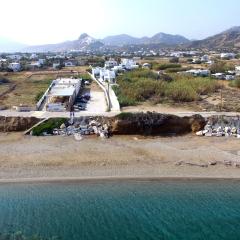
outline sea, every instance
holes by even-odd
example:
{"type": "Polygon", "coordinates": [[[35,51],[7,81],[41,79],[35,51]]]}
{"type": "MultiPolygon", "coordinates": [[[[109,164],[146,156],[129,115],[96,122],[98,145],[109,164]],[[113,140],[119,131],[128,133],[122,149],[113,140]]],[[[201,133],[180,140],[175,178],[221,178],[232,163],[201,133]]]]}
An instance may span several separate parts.
{"type": "Polygon", "coordinates": [[[167,240],[198,240],[240,240],[240,181],[236,180],[169,180],[110,180],[43,183],[0,183],[0,240],[10,239],[19,240],[25,239],[78,240],[167,240]]]}

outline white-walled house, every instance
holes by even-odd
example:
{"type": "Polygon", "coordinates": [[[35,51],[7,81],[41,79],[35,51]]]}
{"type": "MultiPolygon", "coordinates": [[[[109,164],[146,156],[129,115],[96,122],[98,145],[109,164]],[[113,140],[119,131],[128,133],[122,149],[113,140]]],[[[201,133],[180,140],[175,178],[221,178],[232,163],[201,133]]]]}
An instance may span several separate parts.
{"type": "Polygon", "coordinates": [[[196,77],[200,76],[202,77],[206,77],[210,75],[210,71],[208,70],[195,69],[189,70],[184,73],[192,75],[196,77]]]}
{"type": "Polygon", "coordinates": [[[46,62],[46,60],[44,59],[39,59],[38,62],[40,65],[44,65],[46,62]]]}
{"type": "Polygon", "coordinates": [[[60,63],[58,61],[57,63],[53,63],[53,69],[58,69],[60,67],[60,63]]]}
{"type": "Polygon", "coordinates": [[[22,56],[21,55],[14,54],[10,55],[9,55],[6,57],[12,60],[18,61],[22,59],[22,56]]]}
{"type": "Polygon", "coordinates": [[[210,61],[210,59],[208,55],[205,55],[201,57],[201,62],[205,62],[205,63],[210,61]]]}
{"type": "Polygon", "coordinates": [[[103,82],[108,82],[112,84],[115,84],[116,82],[116,75],[114,71],[108,70],[103,68],[103,69],[100,70],[100,73],[99,80],[103,82]]]}
{"type": "Polygon", "coordinates": [[[68,60],[64,62],[64,66],[67,67],[73,67],[77,66],[77,61],[73,60],[68,60]]]}
{"type": "Polygon", "coordinates": [[[240,66],[236,66],[235,69],[236,75],[239,76],[240,74],[240,66]]]}
{"type": "Polygon", "coordinates": [[[121,61],[121,65],[123,69],[129,70],[138,69],[139,67],[133,59],[122,59],[121,61]]]}
{"type": "Polygon", "coordinates": [[[30,57],[30,59],[31,59],[34,60],[32,59],[37,59],[38,55],[36,53],[32,53],[30,57]]]}
{"type": "Polygon", "coordinates": [[[99,67],[95,67],[97,68],[92,68],[92,74],[95,78],[96,77],[100,75],[100,72],[101,68],[99,67]]]}
{"type": "Polygon", "coordinates": [[[213,77],[220,80],[225,80],[225,74],[223,73],[216,73],[211,75],[213,76],[213,77]]]}
{"type": "Polygon", "coordinates": [[[31,62],[33,63],[29,64],[29,68],[35,70],[33,69],[37,69],[41,67],[42,66],[38,61],[36,62],[31,62]]]}
{"type": "Polygon", "coordinates": [[[10,63],[8,66],[8,68],[15,72],[17,72],[21,70],[21,64],[20,63],[12,62],[14,63],[10,63]]]}
{"type": "Polygon", "coordinates": [[[105,62],[105,68],[112,68],[118,65],[118,62],[112,59],[110,59],[110,60],[105,62]]]}
{"type": "Polygon", "coordinates": [[[118,65],[120,66],[115,66],[112,68],[112,72],[113,71],[116,73],[123,71],[123,70],[122,66],[118,65]]]}
{"type": "Polygon", "coordinates": [[[221,53],[220,57],[222,58],[220,59],[233,59],[237,56],[236,55],[235,53],[221,53]]]}

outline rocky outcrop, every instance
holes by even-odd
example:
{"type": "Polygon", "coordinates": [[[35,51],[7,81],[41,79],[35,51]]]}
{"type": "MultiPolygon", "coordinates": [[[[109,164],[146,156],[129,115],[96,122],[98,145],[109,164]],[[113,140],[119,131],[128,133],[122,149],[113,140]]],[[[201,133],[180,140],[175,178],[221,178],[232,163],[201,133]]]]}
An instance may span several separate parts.
{"type": "Polygon", "coordinates": [[[179,117],[174,115],[170,115],[155,113],[147,113],[133,114],[128,113],[124,114],[121,114],[112,120],[111,126],[111,130],[113,134],[130,134],[153,135],[159,135],[184,134],[192,132],[196,132],[202,130],[206,123],[205,119],[199,115],[195,115],[191,117],[179,117]]]}
{"type": "Polygon", "coordinates": [[[0,116],[0,132],[9,132],[20,131],[24,131],[30,128],[40,121],[40,119],[32,117],[27,118],[25,117],[6,117],[0,116]]]}

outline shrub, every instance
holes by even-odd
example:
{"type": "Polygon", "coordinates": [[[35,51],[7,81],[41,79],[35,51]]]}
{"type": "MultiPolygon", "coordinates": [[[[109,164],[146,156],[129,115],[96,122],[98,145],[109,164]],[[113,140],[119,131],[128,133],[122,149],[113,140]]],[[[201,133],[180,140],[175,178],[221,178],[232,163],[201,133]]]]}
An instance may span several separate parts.
{"type": "Polygon", "coordinates": [[[178,57],[174,57],[168,60],[170,61],[168,62],[173,63],[179,63],[179,58],[178,57]]]}
{"type": "Polygon", "coordinates": [[[218,72],[222,73],[232,70],[236,69],[235,68],[233,64],[224,62],[225,61],[219,61],[211,65],[210,69],[211,73],[220,73],[218,72]]]}
{"type": "Polygon", "coordinates": [[[236,79],[230,82],[229,85],[232,87],[240,88],[240,78],[239,78],[237,79],[236,79]]]}
{"type": "Polygon", "coordinates": [[[42,91],[40,92],[36,95],[34,100],[35,100],[36,103],[41,99],[44,93],[44,91],[42,91]]]}
{"type": "Polygon", "coordinates": [[[170,68],[166,70],[166,73],[172,73],[183,72],[189,70],[189,68],[185,68],[179,67],[181,68],[170,68]]]}
{"type": "Polygon", "coordinates": [[[198,96],[195,90],[189,85],[184,82],[180,81],[176,81],[169,83],[166,89],[166,96],[171,99],[178,102],[188,102],[193,101],[198,99],[198,96]]]}
{"type": "Polygon", "coordinates": [[[153,69],[158,70],[165,70],[171,68],[181,68],[181,64],[173,63],[166,63],[162,64],[159,64],[153,65],[153,69]]]}
{"type": "Polygon", "coordinates": [[[57,118],[53,119],[50,119],[34,128],[32,132],[34,136],[39,136],[43,135],[44,131],[45,132],[48,134],[52,134],[54,129],[57,128],[58,128],[64,123],[66,123],[67,119],[63,118],[57,118]]]}
{"type": "Polygon", "coordinates": [[[131,118],[134,114],[130,112],[123,112],[119,114],[115,117],[121,120],[125,120],[131,118]]]}
{"type": "Polygon", "coordinates": [[[119,86],[114,86],[113,88],[118,98],[121,107],[125,106],[134,105],[138,103],[143,101],[150,100],[155,103],[164,100],[164,101],[169,100],[180,102],[180,101],[185,102],[194,101],[199,99],[201,95],[210,93],[216,91],[219,87],[219,86],[216,80],[209,78],[196,77],[182,75],[178,74],[160,75],[154,73],[150,73],[151,71],[147,70],[147,72],[138,70],[130,73],[126,73],[118,78],[117,83],[118,81],[119,86]],[[143,76],[149,76],[147,77],[141,77],[143,76]]]}

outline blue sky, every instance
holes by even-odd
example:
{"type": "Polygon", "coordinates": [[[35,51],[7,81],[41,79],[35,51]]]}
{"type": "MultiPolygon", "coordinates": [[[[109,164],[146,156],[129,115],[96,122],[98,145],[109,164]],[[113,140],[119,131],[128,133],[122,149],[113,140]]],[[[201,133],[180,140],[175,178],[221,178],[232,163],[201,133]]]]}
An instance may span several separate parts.
{"type": "Polygon", "coordinates": [[[1,8],[0,21],[6,24],[1,24],[0,35],[14,40],[29,44],[39,44],[60,42],[66,40],[76,39],[81,33],[86,32],[94,37],[101,38],[110,35],[125,33],[140,37],[143,36],[151,36],[158,32],[164,32],[174,34],[180,34],[192,39],[201,39],[220,32],[231,27],[240,25],[239,11],[240,7],[240,0],[143,0],[41,0],[13,0],[9,1],[3,0],[1,3],[1,8]]]}

